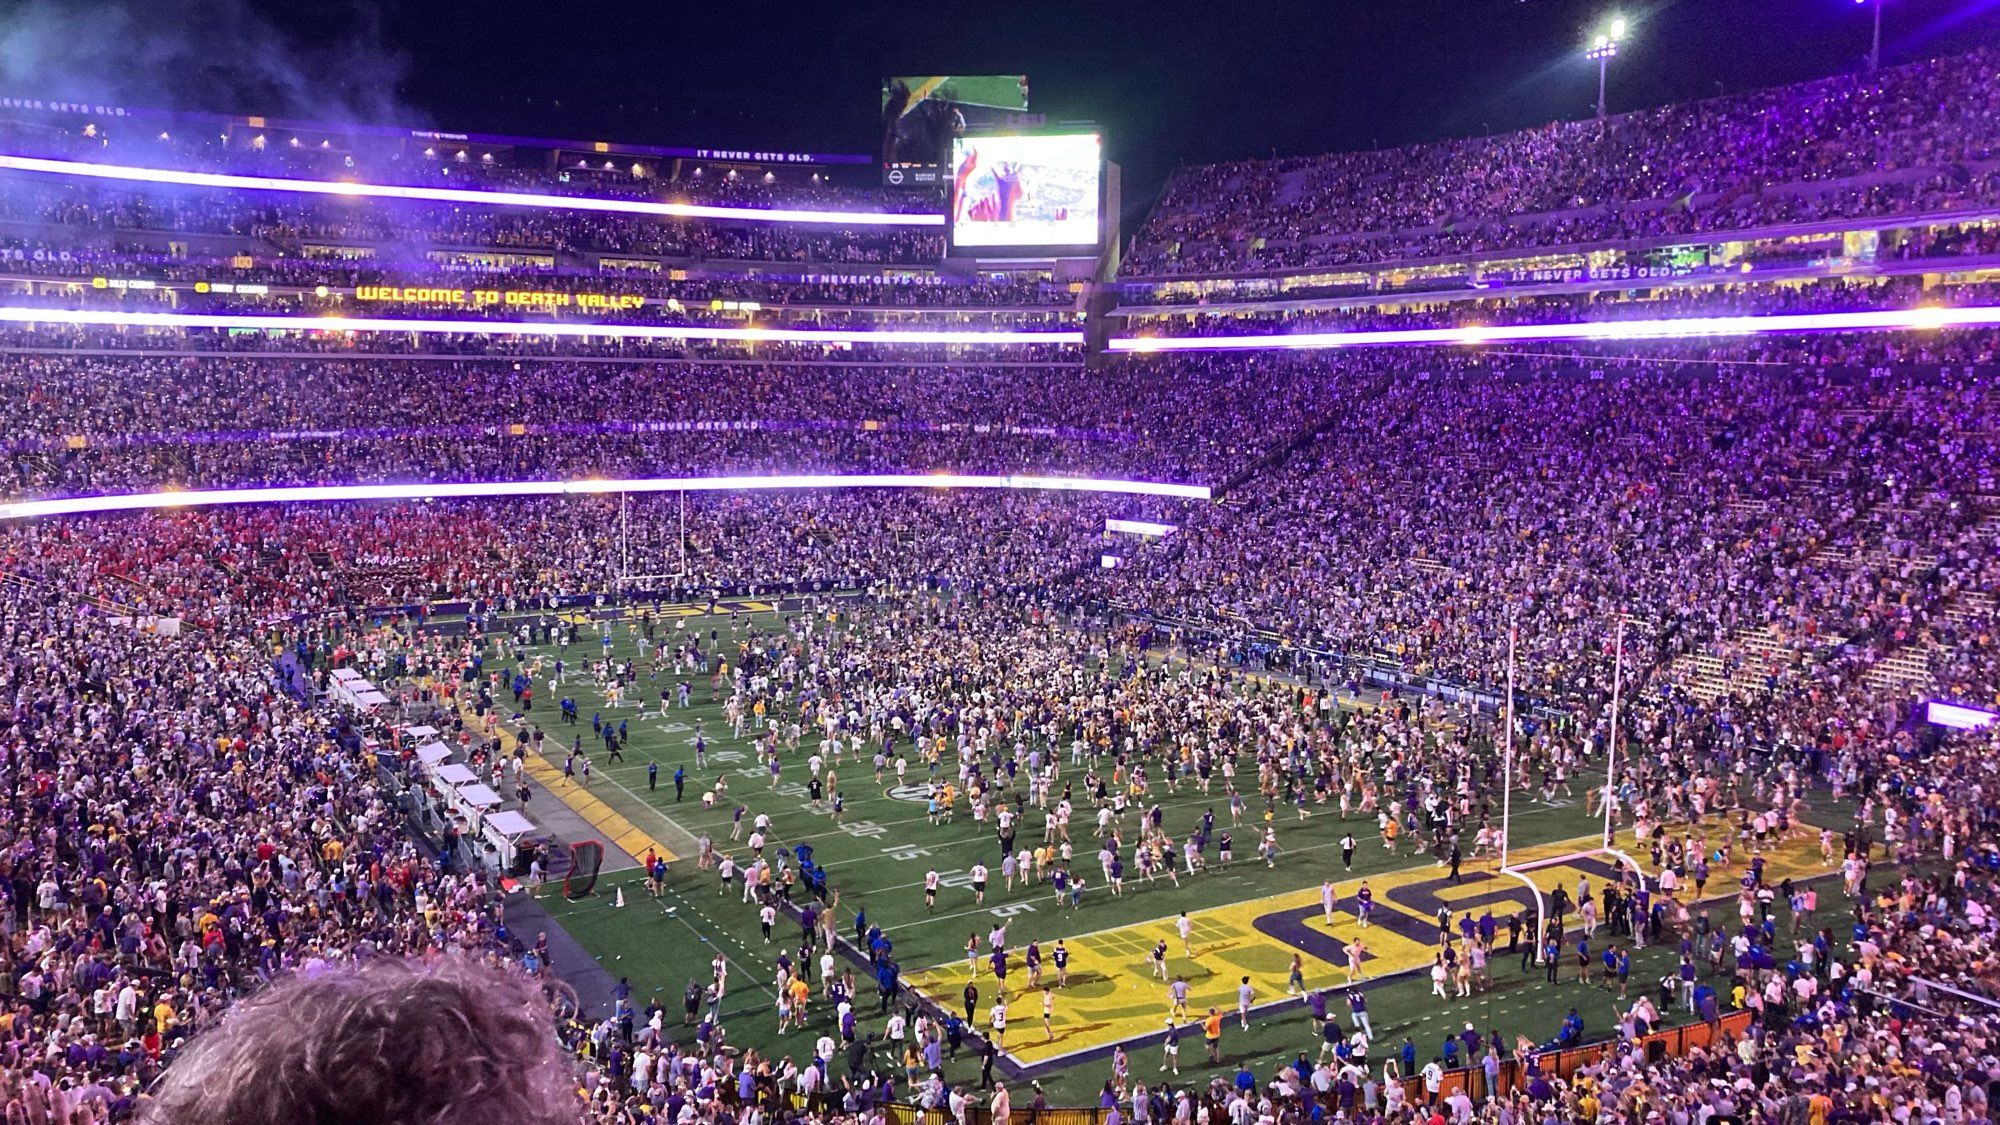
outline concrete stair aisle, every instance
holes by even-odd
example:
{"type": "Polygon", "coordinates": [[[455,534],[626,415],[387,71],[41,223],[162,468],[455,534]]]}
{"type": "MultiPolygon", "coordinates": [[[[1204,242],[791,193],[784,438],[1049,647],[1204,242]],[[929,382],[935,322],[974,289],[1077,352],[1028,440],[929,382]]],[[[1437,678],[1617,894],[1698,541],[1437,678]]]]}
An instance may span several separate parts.
{"type": "Polygon", "coordinates": [[[1915,690],[1927,689],[1934,683],[1933,660],[1936,655],[1949,653],[1949,649],[1931,642],[1904,646],[1891,652],[1870,666],[1863,675],[1863,682],[1872,689],[1887,694],[1905,695],[1915,690]]]}
{"type": "MultiPolygon", "coordinates": [[[[1689,692],[1702,701],[1711,701],[1727,693],[1745,696],[1768,692],[1771,675],[1781,675],[1803,662],[1811,649],[1795,643],[1774,626],[1767,625],[1738,631],[1726,641],[1709,651],[1684,654],[1669,664],[1669,678],[1688,686],[1689,692]]],[[[1812,649],[1839,645],[1842,639],[1831,637],[1814,637],[1812,649]]]]}
{"type": "Polygon", "coordinates": [[[1967,590],[1959,593],[1944,609],[1944,614],[1962,626],[1975,626],[1982,622],[1991,623],[2000,609],[1994,594],[1979,590],[1967,590]]]}

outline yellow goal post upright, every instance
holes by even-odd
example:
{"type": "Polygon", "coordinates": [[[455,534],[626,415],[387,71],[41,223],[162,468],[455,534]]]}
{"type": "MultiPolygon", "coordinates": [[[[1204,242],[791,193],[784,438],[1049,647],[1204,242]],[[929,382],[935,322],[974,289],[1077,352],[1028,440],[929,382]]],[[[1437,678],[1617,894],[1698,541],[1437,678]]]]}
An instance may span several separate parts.
{"type": "MultiPolygon", "coordinates": [[[[1534,871],[1567,865],[1578,860],[1605,855],[1631,872],[1643,889],[1647,879],[1641,867],[1627,852],[1614,847],[1614,827],[1616,780],[1622,688],[1623,648],[1626,614],[1619,614],[1614,645],[1614,674],[1607,751],[1603,831],[1599,846],[1518,864],[1511,863],[1511,800],[1514,784],[1515,687],[1518,626],[1514,621],[1509,623],[1505,696],[1503,708],[1503,784],[1498,873],[1517,880],[1527,887],[1536,905],[1535,960],[1540,964],[1544,956],[1549,918],[1546,896],[1529,874],[1534,871]]],[[[1643,947],[1644,919],[1634,919],[1633,931],[1635,944],[1643,947]]]]}

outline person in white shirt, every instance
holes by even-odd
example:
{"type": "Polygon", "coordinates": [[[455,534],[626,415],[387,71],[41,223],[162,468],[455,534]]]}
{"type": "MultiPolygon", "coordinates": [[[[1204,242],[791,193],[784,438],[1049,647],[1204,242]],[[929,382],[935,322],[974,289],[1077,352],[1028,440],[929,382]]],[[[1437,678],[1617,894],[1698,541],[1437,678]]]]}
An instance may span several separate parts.
{"type": "Polygon", "coordinates": [[[1440,1062],[1435,1058],[1422,1068],[1421,1075],[1426,1094],[1426,1104],[1434,1106],[1438,1103],[1444,1072],[1440,1062]]]}

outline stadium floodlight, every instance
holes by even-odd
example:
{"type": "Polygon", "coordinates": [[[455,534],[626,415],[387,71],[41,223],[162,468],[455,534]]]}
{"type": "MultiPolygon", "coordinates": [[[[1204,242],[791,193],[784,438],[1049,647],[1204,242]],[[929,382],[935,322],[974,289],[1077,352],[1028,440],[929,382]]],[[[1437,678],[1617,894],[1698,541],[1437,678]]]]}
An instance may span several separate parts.
{"type": "Polygon", "coordinates": [[[1042,332],[973,330],[728,328],[697,326],[459,319],[133,312],[109,309],[70,309],[0,306],[0,323],[83,325],[138,328],[208,328],[226,330],[348,332],[708,341],[758,343],[942,345],[1082,344],[1083,332],[1070,330],[1042,332]]]}
{"type": "Polygon", "coordinates": [[[898,473],[894,474],[795,474],[787,475],[522,481],[399,483],[256,487],[189,490],[165,489],[150,492],[90,495],[0,503],[0,520],[243,504],[475,499],[528,496],[595,495],[643,493],[788,490],[897,489],[974,489],[1020,491],[1057,491],[1154,496],[1196,500],[1211,499],[1211,489],[1205,485],[1061,476],[898,473]]]}
{"type": "Polygon", "coordinates": [[[1531,325],[1505,325],[1228,336],[1114,337],[1106,343],[1110,352],[1145,352],[1278,349],[1320,349],[1359,346],[1418,345],[1472,345],[1506,343],[1570,341],[1612,342],[1826,332],[1938,329],[2000,325],[2000,306],[1926,307],[1827,313],[1751,315],[1568,322],[1531,325]]]}
{"type": "Polygon", "coordinates": [[[1623,16],[1615,16],[1610,21],[1605,32],[1596,35],[1585,52],[1585,58],[1597,62],[1599,71],[1598,95],[1596,106],[1596,116],[1600,119],[1606,118],[1606,77],[1609,60],[1617,56],[1620,42],[1627,36],[1628,22],[1623,16]]]}
{"type": "Polygon", "coordinates": [[[451,203],[481,206],[538,208],[639,215],[669,218],[719,219],[771,223],[897,227],[944,227],[943,214],[742,207],[535,193],[359,183],[161,169],[0,154],[0,169],[150,184],[451,203]]]}

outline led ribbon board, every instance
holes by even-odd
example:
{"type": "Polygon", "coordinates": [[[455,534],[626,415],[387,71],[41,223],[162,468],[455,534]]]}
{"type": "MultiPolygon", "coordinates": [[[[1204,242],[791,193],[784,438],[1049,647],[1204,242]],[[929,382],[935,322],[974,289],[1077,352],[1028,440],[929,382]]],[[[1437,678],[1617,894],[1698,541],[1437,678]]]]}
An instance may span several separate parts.
{"type": "Polygon", "coordinates": [[[1926,719],[1933,724],[1959,730],[1979,729],[1992,723],[2000,716],[1991,711],[1933,699],[1926,704],[1926,719]]]}
{"type": "Polygon", "coordinates": [[[1069,330],[1042,332],[1015,331],[867,329],[825,330],[489,320],[130,312],[106,309],[64,309],[0,306],[0,323],[84,325],[145,328],[210,328],[227,330],[371,332],[588,338],[734,341],[757,343],[948,345],[1082,344],[1083,332],[1069,330]]]}
{"type": "Polygon", "coordinates": [[[1744,336],[1779,333],[1927,329],[2000,325],[2000,307],[1974,306],[1855,311],[1837,313],[1756,315],[1436,328],[1222,336],[1156,337],[1118,337],[1107,341],[1109,351],[1138,353],[1272,349],[1321,349],[1360,346],[1407,345],[1462,345],[1579,340],[1612,342],[1636,340],[1744,336]]]}
{"type": "Polygon", "coordinates": [[[1207,501],[1212,496],[1209,486],[1060,476],[937,474],[832,474],[527,481],[364,484],[161,491],[73,497],[0,503],[0,520],[239,504],[474,499],[526,496],[592,495],[596,494],[874,488],[951,488],[1027,491],[1055,491],[1158,496],[1207,501]]]}
{"type": "Polygon", "coordinates": [[[890,227],[944,227],[946,216],[936,213],[861,212],[803,209],[739,207],[535,193],[374,184],[131,167],[119,165],[0,154],[0,169],[139,183],[366,198],[398,199],[502,207],[524,207],[641,215],[674,218],[721,219],[771,223],[856,225],[890,227]]]}
{"type": "Polygon", "coordinates": [[[1127,519],[1107,518],[1105,522],[1105,532],[1110,533],[1128,533],[1148,537],[1165,537],[1178,529],[1178,525],[1172,524],[1127,519]]]}

